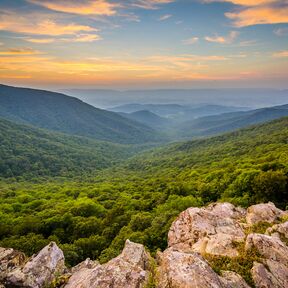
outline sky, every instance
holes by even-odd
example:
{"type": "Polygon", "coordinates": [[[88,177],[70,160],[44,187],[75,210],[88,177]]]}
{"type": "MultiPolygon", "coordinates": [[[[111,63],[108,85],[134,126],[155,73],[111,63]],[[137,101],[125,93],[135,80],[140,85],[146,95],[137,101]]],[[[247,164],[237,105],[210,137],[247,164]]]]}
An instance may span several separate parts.
{"type": "Polygon", "coordinates": [[[89,88],[132,89],[139,88],[143,89],[164,88],[257,87],[288,88],[288,0],[102,0],[0,0],[0,83],[9,85],[37,87],[54,89],[59,88],[89,88]]]}

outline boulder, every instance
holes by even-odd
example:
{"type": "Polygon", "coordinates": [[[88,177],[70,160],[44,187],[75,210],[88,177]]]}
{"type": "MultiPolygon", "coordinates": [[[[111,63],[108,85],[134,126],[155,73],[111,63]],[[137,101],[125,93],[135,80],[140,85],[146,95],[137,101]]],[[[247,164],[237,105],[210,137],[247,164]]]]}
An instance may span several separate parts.
{"type": "Polygon", "coordinates": [[[65,288],[117,288],[141,288],[146,285],[149,277],[149,263],[150,257],[143,245],[134,243],[128,240],[127,240],[124,248],[121,254],[117,257],[102,265],[98,264],[90,268],[85,267],[72,274],[65,288]]]}
{"type": "Polygon", "coordinates": [[[256,262],[253,264],[253,268],[251,270],[252,277],[256,288],[286,288],[284,285],[284,287],[280,284],[275,276],[267,270],[263,264],[256,262]]]}
{"type": "Polygon", "coordinates": [[[253,225],[262,222],[274,223],[278,220],[285,215],[287,215],[287,212],[285,212],[277,208],[276,207],[273,202],[268,202],[270,203],[259,204],[250,206],[247,210],[246,220],[249,225],[253,225]]]}
{"type": "Polygon", "coordinates": [[[234,272],[230,271],[222,271],[221,274],[220,280],[221,280],[223,287],[228,288],[236,288],[234,287],[241,288],[250,288],[250,287],[240,275],[234,272]]]}
{"type": "Polygon", "coordinates": [[[192,288],[196,287],[207,288],[223,288],[221,281],[219,277],[212,269],[202,256],[198,253],[194,252],[187,253],[175,250],[174,248],[168,248],[162,253],[158,253],[157,258],[158,256],[159,266],[157,270],[157,288],[168,288],[172,287],[183,288],[192,288]]]}
{"type": "Polygon", "coordinates": [[[276,278],[279,283],[283,288],[288,287],[288,267],[281,263],[271,260],[265,260],[264,263],[268,269],[271,274],[276,278]]]}
{"type": "Polygon", "coordinates": [[[64,257],[63,253],[54,242],[52,242],[42,249],[39,253],[35,255],[22,267],[16,268],[12,272],[8,273],[6,280],[7,286],[19,287],[36,288],[40,288],[50,284],[57,276],[62,274],[65,270],[64,257]]]}
{"type": "Polygon", "coordinates": [[[206,208],[189,208],[180,214],[177,219],[173,222],[168,234],[168,246],[184,252],[189,252],[209,253],[214,255],[218,255],[234,257],[238,255],[238,252],[235,246],[235,242],[244,242],[245,238],[245,234],[239,222],[245,217],[245,210],[236,207],[228,203],[218,203],[216,204],[210,205],[206,208]]]}
{"type": "Polygon", "coordinates": [[[279,238],[262,234],[258,234],[254,233],[248,235],[246,240],[245,247],[246,252],[248,250],[255,249],[263,258],[276,261],[281,263],[285,265],[288,265],[288,248],[279,238]]]}
{"type": "Polygon", "coordinates": [[[24,263],[26,258],[26,256],[21,252],[15,250],[11,248],[1,248],[0,246],[0,281],[2,281],[6,278],[7,274],[24,263]]]}

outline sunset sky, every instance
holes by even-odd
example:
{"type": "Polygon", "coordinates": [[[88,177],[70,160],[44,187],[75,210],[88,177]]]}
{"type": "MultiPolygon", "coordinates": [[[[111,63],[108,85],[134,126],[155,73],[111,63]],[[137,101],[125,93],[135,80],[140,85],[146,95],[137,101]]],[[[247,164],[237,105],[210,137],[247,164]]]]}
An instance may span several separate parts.
{"type": "Polygon", "coordinates": [[[288,0],[109,0],[0,0],[0,82],[4,84],[21,85],[36,87],[55,88],[86,87],[115,88],[198,87],[267,87],[288,88],[288,0]]]}

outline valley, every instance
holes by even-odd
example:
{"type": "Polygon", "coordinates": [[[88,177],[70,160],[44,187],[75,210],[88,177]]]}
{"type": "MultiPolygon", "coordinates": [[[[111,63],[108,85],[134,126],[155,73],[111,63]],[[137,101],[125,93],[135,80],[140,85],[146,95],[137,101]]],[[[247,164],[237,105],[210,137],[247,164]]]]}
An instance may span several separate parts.
{"type": "MultiPolygon", "coordinates": [[[[167,233],[172,223],[180,212],[190,207],[200,207],[216,202],[229,202],[238,206],[247,207],[254,204],[272,201],[278,208],[285,209],[288,203],[288,124],[287,105],[262,109],[239,112],[220,113],[216,115],[196,118],[184,128],[176,131],[186,134],[172,137],[163,127],[172,128],[166,122],[164,126],[162,120],[169,121],[165,116],[155,115],[155,111],[131,112],[138,117],[131,119],[123,112],[123,117],[115,112],[100,111],[81,102],[79,108],[71,110],[70,101],[78,101],[62,95],[65,99],[62,109],[63,113],[55,118],[56,109],[48,109],[47,98],[40,95],[38,100],[33,98],[38,92],[24,90],[27,104],[31,96],[36,108],[30,111],[28,105],[18,109],[6,103],[18,103],[18,98],[14,98],[14,88],[9,100],[6,93],[1,99],[0,142],[0,247],[10,247],[24,252],[28,257],[37,252],[52,241],[56,243],[64,253],[66,264],[71,267],[88,258],[96,259],[105,263],[120,253],[127,239],[145,246],[154,257],[159,249],[163,251],[167,246],[167,233]],[[91,135],[81,136],[82,127],[87,127],[86,116],[88,106],[88,113],[98,113],[121,120],[117,130],[107,130],[107,134],[98,134],[98,126],[96,125],[91,135]],[[79,129],[66,131],[67,123],[62,126],[62,119],[69,116],[74,117],[71,127],[79,129]],[[139,117],[150,119],[152,123],[140,123],[139,117]],[[143,138],[148,137],[149,141],[138,141],[139,132],[143,138]],[[192,138],[188,141],[182,140],[188,135],[192,138]],[[69,110],[74,112],[77,117],[71,116],[69,110]],[[133,129],[126,132],[127,127],[133,129]]],[[[99,116],[100,121],[108,120],[99,116]]]]}

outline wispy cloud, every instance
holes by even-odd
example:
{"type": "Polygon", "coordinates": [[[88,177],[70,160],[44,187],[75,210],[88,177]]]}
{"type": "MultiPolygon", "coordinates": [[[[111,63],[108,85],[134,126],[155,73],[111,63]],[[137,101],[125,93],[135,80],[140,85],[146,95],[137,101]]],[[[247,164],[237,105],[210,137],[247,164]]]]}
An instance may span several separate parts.
{"type": "Polygon", "coordinates": [[[193,37],[186,39],[181,42],[186,45],[191,45],[196,43],[200,40],[199,39],[198,37],[193,37]]]}
{"type": "Polygon", "coordinates": [[[23,15],[19,13],[12,11],[6,11],[0,15],[0,30],[10,31],[10,32],[27,34],[42,35],[53,36],[68,35],[72,35],[81,33],[86,32],[96,32],[99,30],[90,26],[72,23],[62,23],[56,22],[50,15],[50,18],[41,15],[40,13],[36,14],[27,14],[23,15]]]}
{"type": "Polygon", "coordinates": [[[170,14],[166,14],[161,16],[157,19],[160,21],[164,21],[172,17],[172,15],[170,14]]]}
{"type": "Polygon", "coordinates": [[[240,8],[230,12],[225,13],[225,16],[233,21],[233,25],[236,27],[242,27],[255,25],[262,24],[269,24],[288,23],[288,0],[201,0],[205,3],[218,2],[229,2],[240,6],[240,8]]]}
{"type": "Polygon", "coordinates": [[[116,3],[112,3],[108,1],[104,0],[86,0],[82,1],[72,0],[59,0],[55,1],[51,0],[28,0],[28,2],[44,7],[48,9],[56,11],[65,13],[69,13],[81,15],[101,15],[110,16],[116,14],[116,10],[120,5],[116,3]]]}
{"type": "Polygon", "coordinates": [[[4,56],[11,55],[15,55],[13,56],[22,55],[33,55],[42,54],[38,51],[34,50],[30,48],[11,48],[9,49],[4,51],[0,51],[0,55],[6,55],[4,56]]]}
{"type": "Polygon", "coordinates": [[[284,57],[288,57],[288,50],[282,50],[284,51],[279,51],[274,53],[273,56],[274,57],[280,58],[284,57]]]}
{"type": "Polygon", "coordinates": [[[220,2],[227,2],[232,3],[236,5],[247,6],[256,6],[265,4],[269,4],[277,1],[275,0],[203,0],[201,1],[205,3],[220,2]]]}
{"type": "Polygon", "coordinates": [[[172,56],[166,55],[162,55],[152,56],[148,58],[147,59],[147,60],[155,62],[177,63],[184,62],[190,62],[209,61],[224,61],[230,59],[225,56],[219,55],[200,55],[188,54],[184,54],[182,55],[172,56]]]}
{"type": "Polygon", "coordinates": [[[134,7],[145,9],[158,9],[159,5],[164,4],[166,4],[171,3],[177,1],[175,0],[131,0],[131,6],[134,7]]]}
{"type": "Polygon", "coordinates": [[[99,35],[91,34],[80,34],[78,35],[77,35],[73,38],[71,38],[61,39],[67,42],[91,42],[98,41],[102,39],[99,35]]]}
{"type": "Polygon", "coordinates": [[[55,42],[55,39],[49,38],[27,38],[24,40],[32,43],[41,44],[46,44],[55,42]]]}
{"type": "Polygon", "coordinates": [[[216,34],[213,36],[206,36],[205,39],[206,41],[211,42],[223,44],[229,44],[233,42],[237,37],[239,34],[240,33],[236,31],[232,31],[226,36],[220,36],[217,34],[216,34]]]}
{"type": "Polygon", "coordinates": [[[231,12],[225,13],[226,17],[227,17],[233,20],[233,25],[236,27],[242,27],[260,24],[271,24],[288,23],[288,5],[285,7],[265,7],[259,6],[252,7],[242,10],[238,12],[231,12]]]}

